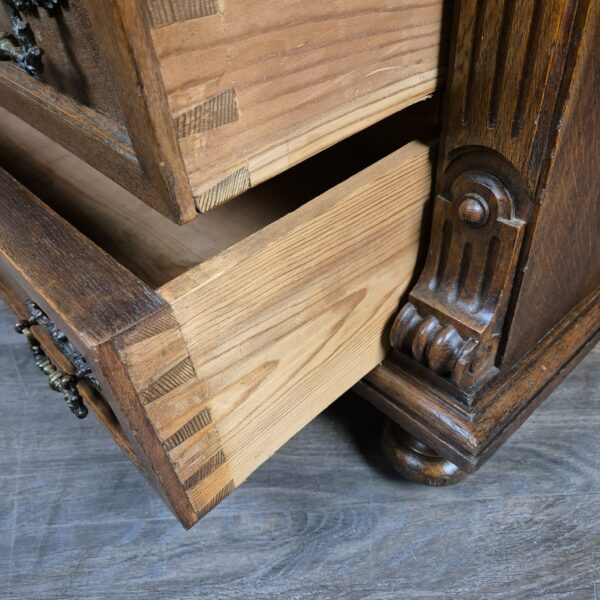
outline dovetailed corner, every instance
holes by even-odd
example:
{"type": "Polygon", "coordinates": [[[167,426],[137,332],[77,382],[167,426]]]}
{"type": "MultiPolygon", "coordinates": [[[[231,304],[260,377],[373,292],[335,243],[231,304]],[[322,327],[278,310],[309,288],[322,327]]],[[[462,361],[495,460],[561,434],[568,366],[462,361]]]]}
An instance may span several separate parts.
{"type": "Polygon", "coordinates": [[[162,27],[176,23],[218,14],[220,10],[219,0],[148,0],[147,5],[150,24],[152,28],[157,28],[162,27]]]}
{"type": "Polygon", "coordinates": [[[239,195],[250,188],[250,175],[246,166],[233,173],[205,192],[199,195],[194,197],[197,210],[202,213],[206,212],[218,206],[239,195]]]}
{"type": "Polygon", "coordinates": [[[174,120],[174,124],[176,132],[178,138],[184,138],[196,134],[215,129],[222,126],[239,120],[239,115],[237,105],[237,99],[235,90],[231,88],[207,100],[178,116],[174,120]]]}
{"type": "Polygon", "coordinates": [[[201,465],[199,469],[184,482],[184,488],[188,490],[199,484],[226,462],[224,453],[221,449],[201,465]]]}
{"type": "Polygon", "coordinates": [[[190,358],[186,357],[165,373],[157,380],[144,389],[139,392],[140,400],[144,406],[166,395],[170,392],[194,380],[195,376],[193,365],[190,358]]]}
{"type": "Polygon", "coordinates": [[[210,500],[210,502],[201,509],[197,511],[197,515],[199,519],[203,518],[205,516],[219,504],[223,500],[235,489],[235,485],[232,479],[210,500]]]}
{"type": "Polygon", "coordinates": [[[179,445],[212,423],[212,416],[209,408],[205,408],[197,414],[173,434],[164,441],[163,445],[167,451],[171,451],[179,445]]]}

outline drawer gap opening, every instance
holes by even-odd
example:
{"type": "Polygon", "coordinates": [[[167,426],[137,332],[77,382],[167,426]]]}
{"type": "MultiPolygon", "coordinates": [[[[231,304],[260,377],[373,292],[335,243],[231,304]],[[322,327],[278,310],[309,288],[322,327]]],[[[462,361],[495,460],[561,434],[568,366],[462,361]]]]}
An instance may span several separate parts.
{"type": "Polygon", "coordinates": [[[0,165],[81,232],[150,286],[156,289],[253,234],[414,139],[432,139],[437,133],[436,115],[438,100],[434,98],[416,104],[343,141],[219,207],[183,225],[174,224],[108,178],[55,142],[0,107],[0,165]]]}

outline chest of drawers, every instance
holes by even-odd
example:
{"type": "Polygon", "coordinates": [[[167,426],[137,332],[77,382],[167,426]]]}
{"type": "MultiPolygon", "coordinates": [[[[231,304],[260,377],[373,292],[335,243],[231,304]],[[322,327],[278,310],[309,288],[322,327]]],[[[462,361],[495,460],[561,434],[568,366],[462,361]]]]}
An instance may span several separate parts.
{"type": "Polygon", "coordinates": [[[288,1],[165,0],[52,1],[47,11],[43,0],[28,0],[21,4],[40,6],[21,11],[44,54],[39,62],[42,71],[35,81],[10,63],[0,64],[0,95],[4,104],[158,210],[181,223],[232,198],[382,118],[436,91],[442,69],[440,60],[444,6],[442,0],[418,4],[410,0],[374,1],[349,1],[338,7],[318,0],[288,1]]]}
{"type": "Polygon", "coordinates": [[[597,157],[599,6],[597,2],[455,2],[453,16],[443,2],[417,4],[406,2],[278,3],[277,7],[249,1],[111,2],[83,2],[26,12],[37,44],[45,46],[43,73],[34,79],[10,62],[0,63],[1,149],[0,292],[19,317],[39,362],[75,413],[94,412],[187,527],[201,518],[312,418],[352,386],[391,418],[383,437],[386,454],[404,476],[435,485],[454,482],[480,466],[598,339],[600,328],[600,212],[597,170],[587,167],[597,157]],[[84,52],[81,64],[70,60],[66,39],[84,52]],[[388,118],[344,141],[339,141],[384,117],[388,118]]]}

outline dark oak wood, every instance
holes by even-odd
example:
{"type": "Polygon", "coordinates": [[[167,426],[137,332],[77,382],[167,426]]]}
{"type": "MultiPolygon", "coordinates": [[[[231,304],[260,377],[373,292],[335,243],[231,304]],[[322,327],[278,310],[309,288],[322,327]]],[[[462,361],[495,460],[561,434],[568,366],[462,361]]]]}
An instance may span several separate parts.
{"type": "Polygon", "coordinates": [[[0,222],[0,244],[2,273],[14,280],[18,278],[34,300],[42,302],[58,319],[58,324],[74,337],[73,341],[83,351],[103,342],[140,320],[164,307],[165,303],[158,295],[62,219],[4,171],[0,171],[2,218],[0,222]],[[22,236],[25,226],[30,238],[22,236]]]}
{"type": "Polygon", "coordinates": [[[4,71],[0,70],[0,104],[12,113],[25,120],[47,136],[59,142],[63,146],[82,158],[91,165],[152,206],[156,201],[156,191],[149,183],[139,164],[126,128],[120,123],[105,115],[87,107],[57,91],[52,87],[37,81],[21,71],[16,71],[8,77],[4,71]]]}
{"type": "Polygon", "coordinates": [[[435,385],[410,365],[387,361],[368,375],[355,389],[411,434],[466,471],[475,471],[560,383],[600,338],[600,287],[572,311],[522,360],[493,380],[480,399],[473,407],[467,407],[456,400],[455,396],[435,385]]]}
{"type": "Polygon", "coordinates": [[[381,440],[383,454],[398,473],[404,478],[416,483],[434,486],[443,486],[455,484],[462,480],[468,473],[440,455],[429,447],[403,430],[392,420],[388,418],[385,422],[382,433],[381,440]]]}
{"type": "Polygon", "coordinates": [[[600,282],[600,172],[595,165],[600,155],[600,19],[599,2],[592,2],[579,56],[572,58],[573,81],[568,90],[562,90],[568,96],[564,113],[560,118],[560,133],[545,182],[539,193],[539,206],[533,226],[533,235],[527,261],[523,268],[526,273],[514,309],[513,326],[507,336],[504,362],[509,365],[517,361],[531,344],[538,340],[600,282]]]}
{"type": "MultiPolygon", "coordinates": [[[[49,85],[59,93],[69,97],[79,104],[93,109],[118,121],[122,121],[121,110],[102,52],[95,37],[94,28],[89,18],[85,0],[59,0],[50,12],[44,8],[23,12],[22,16],[28,22],[38,45],[45,51],[42,58],[43,70],[36,78],[32,78],[32,85],[40,83],[49,85]]],[[[0,72],[3,78],[19,80],[23,72],[11,62],[0,62],[0,72]]],[[[0,30],[10,32],[11,28],[7,13],[3,7],[0,11],[0,30]]]]}
{"type": "MultiPolygon", "coordinates": [[[[152,318],[160,324],[162,314],[171,311],[161,297],[63,220],[5,172],[0,170],[1,206],[3,218],[0,222],[0,278],[4,289],[14,290],[17,297],[37,302],[85,357],[99,380],[102,393],[121,426],[111,432],[116,434],[119,442],[122,431],[154,486],[185,525],[190,526],[197,519],[186,495],[154,430],[143,415],[128,373],[115,348],[121,334],[152,318]],[[23,230],[31,237],[23,237],[23,230]]],[[[100,418],[106,420],[107,414],[103,411],[100,418]]],[[[87,398],[95,399],[90,393],[87,398]]]]}
{"type": "Polygon", "coordinates": [[[452,48],[453,56],[445,103],[432,232],[423,273],[395,321],[390,335],[395,357],[367,377],[357,388],[412,434],[464,469],[474,470],[498,447],[597,340],[600,324],[598,297],[600,286],[600,172],[591,166],[597,158],[600,111],[597,88],[600,54],[600,4],[584,0],[478,2],[463,0],[456,3],[452,48]],[[497,206],[507,207],[501,217],[497,206]]]}
{"type": "Polygon", "coordinates": [[[195,206],[171,119],[158,63],[151,39],[146,10],[139,2],[127,2],[120,0],[106,0],[101,3],[89,1],[88,6],[95,28],[95,32],[105,52],[105,58],[111,68],[115,87],[120,98],[126,124],[139,161],[146,175],[153,183],[159,195],[152,206],[181,224],[195,217],[195,206]]]}
{"type": "MultiPolygon", "coordinates": [[[[134,450],[124,432],[120,423],[109,404],[101,394],[89,382],[80,381],[77,385],[79,393],[83,396],[85,404],[109,432],[117,444],[127,455],[134,464],[148,477],[138,455],[134,450]]],[[[57,347],[47,330],[42,327],[32,326],[34,336],[41,346],[44,352],[62,373],[73,373],[74,369],[72,364],[57,347]]],[[[25,319],[29,316],[25,307],[28,297],[25,291],[14,285],[6,285],[0,273],[0,297],[8,306],[14,316],[20,320],[25,319]]]]}

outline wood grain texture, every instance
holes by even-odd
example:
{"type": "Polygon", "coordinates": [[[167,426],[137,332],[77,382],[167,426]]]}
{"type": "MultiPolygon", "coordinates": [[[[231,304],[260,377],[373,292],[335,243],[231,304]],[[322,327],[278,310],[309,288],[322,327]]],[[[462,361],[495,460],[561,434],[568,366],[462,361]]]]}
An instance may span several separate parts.
{"type": "Polygon", "coordinates": [[[101,3],[85,0],[96,34],[104,53],[104,57],[111,70],[116,93],[120,99],[125,122],[139,162],[145,174],[155,187],[158,196],[151,206],[177,222],[185,222],[195,217],[195,208],[172,121],[169,114],[164,86],[159,71],[149,31],[148,15],[142,3],[123,0],[109,0],[101,3]]]}
{"type": "MultiPolygon", "coordinates": [[[[588,84],[589,75],[597,71],[596,65],[598,52],[592,39],[598,22],[597,5],[586,0],[479,2],[475,0],[462,0],[455,4],[450,70],[447,87],[436,185],[437,203],[454,200],[455,220],[435,218],[424,272],[394,326],[392,343],[404,364],[406,354],[431,368],[419,373],[454,394],[457,403],[475,404],[491,377],[514,364],[517,357],[511,335],[520,340],[520,357],[527,353],[540,338],[599,283],[596,243],[600,231],[596,195],[571,187],[559,209],[550,212],[544,205],[549,183],[556,172],[555,194],[561,196],[562,175],[556,158],[564,139],[582,140],[580,133],[569,125],[567,100],[588,84]],[[482,180],[488,177],[503,187],[508,211],[503,217],[522,229],[523,244],[502,240],[495,231],[496,251],[487,233],[496,214],[482,180]],[[551,281],[548,304],[554,304],[554,294],[561,295],[562,312],[554,311],[553,305],[539,311],[540,286],[520,300],[521,290],[530,288],[532,263],[540,264],[536,278],[551,281]],[[497,307],[480,311],[477,289],[487,279],[496,281],[489,291],[497,307]],[[569,246],[564,270],[560,260],[541,260],[544,252],[551,256],[562,246],[569,246]],[[491,319],[488,334],[481,337],[472,325],[484,314],[491,319]],[[547,223],[553,234],[545,236],[539,226],[546,213],[553,215],[547,223]],[[556,282],[566,289],[574,272],[577,284],[564,295],[556,282]],[[483,267],[491,257],[496,263],[486,274],[483,267]],[[587,218],[581,219],[577,203],[581,202],[587,218]],[[579,218],[579,229],[565,225],[579,218]],[[570,210],[574,216],[557,223],[570,210]],[[479,207],[479,216],[468,212],[479,207]],[[571,236],[582,239],[571,245],[571,236]],[[535,326],[537,337],[529,335],[535,326]]],[[[589,90],[585,108],[594,123],[596,111],[593,100],[595,92],[589,90]]],[[[578,154],[593,160],[594,147],[585,139],[578,154]]],[[[583,177],[593,188],[595,171],[583,177]]],[[[578,180],[572,160],[568,165],[574,182],[578,180]]],[[[578,151],[570,149],[569,158],[578,151]]]]}
{"type": "Polygon", "coordinates": [[[26,74],[19,71],[6,78],[0,70],[0,102],[2,106],[3,122],[10,118],[4,109],[25,120],[34,127],[72,152],[131,192],[152,205],[156,192],[143,173],[133,150],[127,131],[124,126],[105,115],[82,105],[68,97],[57,92],[51,87],[36,81],[26,74]]]}
{"type": "Polygon", "coordinates": [[[83,352],[109,339],[119,331],[164,306],[164,301],[154,292],[48,208],[32,194],[4,171],[0,171],[0,203],[2,215],[0,222],[0,261],[2,272],[13,278],[17,278],[33,300],[51,312],[53,321],[67,332],[72,342],[83,352]]]}
{"type": "MultiPolygon", "coordinates": [[[[171,304],[198,379],[146,404],[147,415],[167,448],[177,474],[189,489],[190,500],[199,513],[233,486],[237,486],[269,456],[344,391],[383,359],[386,349],[382,334],[402,292],[411,278],[419,242],[421,219],[431,186],[431,148],[416,141],[225,252],[161,287],[158,292],[171,304]]],[[[184,358],[179,354],[163,364],[165,373],[184,358]]],[[[140,353],[144,363],[148,361],[148,353],[140,353]]]]}
{"type": "Polygon", "coordinates": [[[507,341],[505,356],[506,364],[511,364],[520,358],[529,346],[537,341],[584,297],[600,284],[600,172],[594,165],[600,154],[600,101],[597,91],[600,87],[600,4],[592,2],[586,28],[582,33],[582,42],[566,107],[561,118],[561,129],[551,166],[542,193],[542,203],[534,227],[534,236],[526,268],[527,276],[524,280],[513,318],[515,324],[507,341]]]}
{"type": "MultiPolygon", "coordinates": [[[[116,443],[127,455],[134,464],[145,474],[143,466],[138,456],[133,449],[118,420],[107,402],[98,391],[85,381],[80,381],[77,386],[79,392],[83,398],[86,405],[108,431],[116,443]]],[[[28,312],[25,304],[28,299],[28,294],[11,280],[4,280],[0,273],[0,299],[11,309],[15,321],[28,318],[28,312]]],[[[44,352],[62,373],[74,373],[74,367],[58,349],[54,341],[45,328],[33,326],[34,337],[40,344],[44,352]]]]}
{"type": "Polygon", "coordinates": [[[147,4],[148,13],[151,26],[155,28],[160,27],[187,20],[201,18],[219,13],[219,0],[150,0],[147,4]]]}
{"type": "Polygon", "coordinates": [[[475,0],[462,0],[455,3],[455,25],[452,63],[449,74],[449,84],[446,96],[445,131],[441,147],[443,151],[440,172],[446,168],[452,154],[462,147],[482,146],[498,153],[512,164],[523,177],[531,194],[535,191],[543,160],[547,157],[548,139],[552,134],[552,120],[559,94],[577,2],[569,0],[540,0],[479,2],[475,0]]]}
{"type": "Polygon", "coordinates": [[[418,282],[410,292],[408,300],[395,319],[389,341],[396,352],[411,357],[438,375],[446,377],[472,401],[469,392],[496,372],[495,362],[526,223],[515,218],[510,194],[499,179],[484,171],[466,170],[453,181],[449,190],[438,194],[435,200],[432,228],[426,262],[418,282]]]}
{"type": "Polygon", "coordinates": [[[202,103],[197,105],[192,109],[179,115],[175,120],[175,127],[177,136],[181,138],[218,128],[238,120],[239,116],[237,105],[236,94],[234,89],[228,89],[214,97],[208,99],[202,103]]]}
{"type": "Polygon", "coordinates": [[[209,211],[214,208],[220,206],[229,200],[241,194],[251,188],[250,174],[247,167],[243,167],[229,175],[206,191],[194,196],[194,201],[199,212],[203,213],[209,211]]]}
{"type": "Polygon", "coordinates": [[[442,34],[445,5],[441,0],[418,4],[409,0],[393,0],[384,4],[373,1],[348,0],[334,4],[312,0],[296,3],[245,1],[222,3],[220,12],[186,20],[174,16],[205,5],[198,2],[163,2],[157,3],[174,23],[164,26],[165,16],[151,33],[168,100],[170,113],[177,129],[185,121],[185,136],[180,136],[179,143],[194,196],[202,198],[210,193],[211,203],[197,202],[199,210],[206,210],[226,201],[246,188],[219,183],[239,172],[247,173],[248,185],[252,187],[363,128],[435,92],[443,73],[444,45],[442,34]],[[208,121],[199,117],[214,99],[234,96],[218,119],[208,121]],[[190,120],[200,126],[187,127],[190,120]]]}
{"type": "Polygon", "coordinates": [[[179,387],[195,380],[193,369],[181,374],[174,380],[172,376],[172,368],[188,355],[176,320],[170,308],[165,306],[162,310],[156,312],[103,345],[97,350],[98,362],[106,388],[111,390],[112,396],[118,399],[114,410],[121,422],[125,423],[133,446],[139,456],[157,491],[185,527],[191,527],[198,519],[197,512],[190,502],[183,484],[177,475],[144,405],[144,394],[151,390],[154,397],[169,397],[169,392],[177,391],[179,387]]]}
{"type": "MultiPolygon", "coordinates": [[[[152,287],[158,287],[186,271],[247,237],[301,203],[297,198],[288,205],[291,193],[283,198],[279,187],[252,192],[253,198],[245,198],[243,203],[231,202],[221,209],[181,226],[172,223],[79,158],[26,123],[0,108],[0,165],[87,237],[110,254],[119,262],[152,287]]],[[[308,197],[302,193],[302,201],[308,197]]]]}
{"type": "MultiPolygon", "coordinates": [[[[194,515],[187,498],[139,402],[136,376],[139,372],[130,368],[119,353],[120,333],[136,327],[128,336],[148,336],[147,332],[162,331],[165,321],[172,330],[176,324],[168,308],[159,296],[53,212],[2,170],[0,176],[2,219],[0,226],[0,276],[4,287],[19,291],[19,297],[35,300],[86,358],[99,382],[102,393],[119,423],[117,437],[124,435],[152,483],[183,523],[189,526],[194,522],[194,515]]],[[[159,363],[145,361],[147,366],[158,371],[159,363]]],[[[163,349],[163,356],[170,347],[167,343],[163,349]]]]}
{"type": "Polygon", "coordinates": [[[356,386],[356,390],[411,433],[436,451],[462,468],[472,471],[481,466],[551,392],[600,339],[600,286],[569,313],[524,359],[493,382],[485,391],[477,407],[468,409],[457,406],[451,397],[419,378],[418,374],[390,362],[378,367],[356,386]]]}
{"type": "Polygon", "coordinates": [[[435,598],[441,600],[593,600],[597,579],[597,552],[600,545],[600,377],[600,347],[596,347],[485,467],[458,485],[442,489],[412,485],[397,479],[383,460],[377,441],[382,417],[376,409],[353,394],[346,394],[308,425],[193,529],[183,532],[166,507],[92,417],[78,422],[66,415],[34,364],[23,341],[12,331],[13,316],[0,303],[0,385],[2,493],[0,507],[2,593],[8,598],[138,598],[141,590],[147,599],[179,598],[189,600],[199,597],[223,600],[269,600],[294,597],[300,600],[419,600],[435,598]]]}
{"type": "MultiPolygon", "coordinates": [[[[92,108],[118,121],[122,121],[120,104],[115,93],[107,66],[94,34],[94,30],[89,18],[85,0],[61,0],[51,12],[44,9],[22,13],[29,24],[38,45],[44,50],[42,73],[31,80],[32,88],[38,82],[49,85],[57,92],[69,97],[79,104],[92,108]]],[[[11,62],[0,62],[0,70],[3,78],[20,80],[24,72],[11,62]]],[[[0,31],[11,31],[9,19],[4,9],[0,13],[0,31]]]]}
{"type": "Polygon", "coordinates": [[[234,200],[184,225],[175,225],[64,148],[5,110],[0,109],[0,165],[33,192],[46,204],[143,281],[155,289],[223,251],[353,175],[425,132],[433,138],[436,133],[418,113],[425,107],[416,106],[359,134],[234,200]]]}
{"type": "MultiPolygon", "coordinates": [[[[432,147],[415,141],[319,197],[163,285],[156,302],[120,325],[88,340],[86,357],[91,354],[101,385],[142,467],[185,526],[190,526],[220,502],[282,444],[385,356],[382,334],[400,294],[411,278],[419,242],[422,215],[431,189],[432,147]]],[[[83,236],[36,200],[29,201],[48,217],[48,226],[39,215],[20,215],[21,223],[31,218],[47,229],[41,243],[62,244],[75,254],[73,272],[62,273],[69,280],[76,277],[95,294],[94,301],[130,313],[118,304],[118,293],[154,296],[130,274],[132,285],[118,276],[123,267],[107,256],[109,283],[100,269],[100,285],[88,276],[85,264],[97,269],[102,262],[76,245],[83,236]],[[111,302],[111,287],[115,287],[115,302],[111,302]]],[[[109,188],[102,197],[102,178],[96,188],[84,185],[91,170],[79,172],[76,161],[72,166],[81,176],[81,188],[65,186],[56,207],[69,213],[70,200],[92,224],[106,208],[119,210],[107,222],[130,220],[135,236],[126,238],[123,253],[135,265],[145,255],[137,240],[140,214],[136,208],[116,203],[109,188]]],[[[32,164],[54,161],[59,175],[69,157],[50,143],[24,142],[20,125],[9,119],[6,123],[16,142],[31,150],[32,164]]],[[[59,251],[49,251],[43,269],[27,287],[35,297],[48,286],[59,251]]],[[[18,244],[14,235],[4,239],[11,257],[20,265],[32,260],[33,244],[18,244]]],[[[80,313],[63,317],[78,337],[83,335],[80,313]]],[[[185,245],[164,244],[175,260],[187,255],[185,245]]],[[[162,233],[158,217],[148,209],[147,225],[162,233]]],[[[57,311],[52,294],[44,291],[42,306],[57,311]]],[[[109,231],[118,247],[122,223],[109,231]]],[[[79,312],[95,307],[83,297],[79,312]]],[[[22,269],[15,276],[26,281],[33,276],[22,269]]],[[[280,191],[278,206],[287,204],[280,191]]]]}

